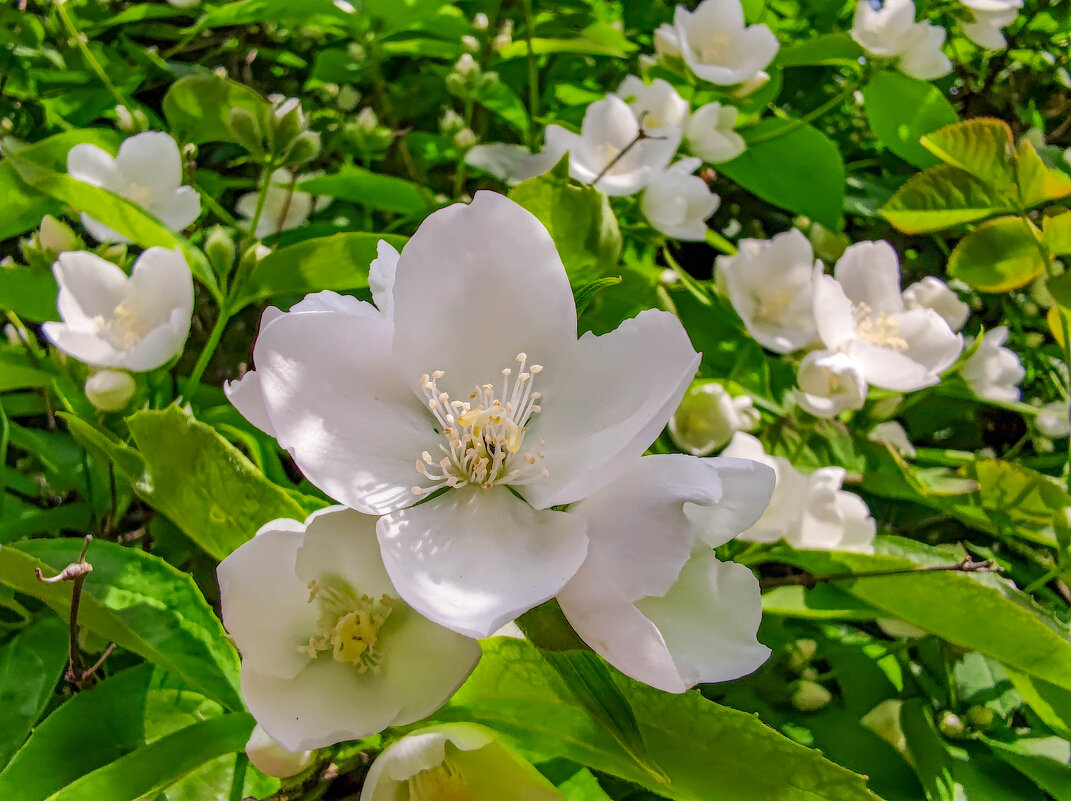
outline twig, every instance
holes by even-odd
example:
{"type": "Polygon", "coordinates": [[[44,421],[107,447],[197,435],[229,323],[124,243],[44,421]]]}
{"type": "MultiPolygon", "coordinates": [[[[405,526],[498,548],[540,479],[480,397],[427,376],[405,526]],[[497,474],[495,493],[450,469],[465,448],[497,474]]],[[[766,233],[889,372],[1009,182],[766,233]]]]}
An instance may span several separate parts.
{"type": "Polygon", "coordinates": [[[645,140],[661,140],[667,138],[663,136],[653,136],[648,134],[643,127],[644,120],[648,112],[642,112],[638,119],[638,131],[634,138],[618,153],[614,157],[597,175],[588,185],[596,188],[597,183],[638,143],[645,140]]]}
{"type": "Polygon", "coordinates": [[[783,586],[802,586],[811,590],[820,583],[842,580],[933,572],[975,572],[979,573],[1002,572],[1002,568],[994,564],[992,560],[974,561],[967,557],[957,564],[927,566],[880,571],[818,575],[804,573],[781,577],[764,578],[759,580],[760,590],[764,591],[783,586]]]}

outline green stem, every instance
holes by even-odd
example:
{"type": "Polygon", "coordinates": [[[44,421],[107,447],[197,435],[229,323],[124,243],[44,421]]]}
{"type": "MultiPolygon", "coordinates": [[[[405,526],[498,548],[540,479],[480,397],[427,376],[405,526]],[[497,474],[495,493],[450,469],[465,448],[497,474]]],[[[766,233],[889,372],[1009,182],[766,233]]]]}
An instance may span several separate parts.
{"type": "Polygon", "coordinates": [[[738,248],[734,244],[717,232],[709,228],[706,231],[706,242],[716,249],[728,255],[734,255],[738,252],[738,248]]]}
{"type": "Polygon", "coordinates": [[[847,87],[830,100],[781,128],[749,138],[745,137],[748,147],[774,140],[793,132],[825,114],[839,105],[859,88],[860,83],[852,80],[847,87]]]}
{"type": "MultiPolygon", "coordinates": [[[[523,0],[523,7],[525,19],[525,32],[528,84],[529,106],[529,117],[533,122],[539,115],[539,87],[538,60],[533,47],[533,32],[534,24],[533,17],[532,0],[523,0]]],[[[529,146],[533,151],[536,146],[536,134],[534,125],[529,127],[529,146]]]]}
{"type": "Polygon", "coordinates": [[[193,185],[200,196],[202,201],[220,220],[229,225],[237,225],[237,221],[235,217],[223,207],[205,190],[199,184],[195,183],[193,185]]]}
{"type": "Polygon", "coordinates": [[[273,165],[269,162],[264,168],[254,213],[249,223],[248,229],[243,238],[239,250],[240,255],[244,253],[257,237],[255,233],[261,219],[266,202],[267,195],[271,186],[271,178],[274,172],[273,165]]]}
{"type": "Polygon", "coordinates": [[[710,297],[701,285],[676,262],[668,248],[664,246],[662,250],[665,258],[667,262],[677,275],[683,286],[702,304],[706,306],[713,305],[710,297]]]}
{"type": "Polygon", "coordinates": [[[86,42],[66,9],[66,0],[60,0],[55,5],[61,21],[69,36],[74,40],[75,44],[91,68],[116,100],[118,105],[127,106],[127,102],[109,78],[100,64],[90,51],[86,42]]]}
{"type": "Polygon", "coordinates": [[[230,318],[230,302],[224,302],[220,308],[220,313],[207,341],[194,367],[185,384],[181,397],[187,401],[192,401],[199,386],[201,378],[219,344],[223,333],[230,318]]]}
{"type": "Polygon", "coordinates": [[[244,797],[244,790],[245,778],[249,761],[248,757],[243,751],[236,755],[230,792],[228,797],[230,801],[241,801],[244,797]]]}

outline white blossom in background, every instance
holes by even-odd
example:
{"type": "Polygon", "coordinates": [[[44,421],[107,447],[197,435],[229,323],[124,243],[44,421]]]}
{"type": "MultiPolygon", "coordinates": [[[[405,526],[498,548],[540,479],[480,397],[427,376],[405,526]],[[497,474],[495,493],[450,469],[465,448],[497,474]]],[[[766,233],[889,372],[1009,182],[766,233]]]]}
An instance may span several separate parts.
{"type": "Polygon", "coordinates": [[[489,173],[510,185],[514,185],[547,172],[555,166],[565,153],[546,150],[534,154],[522,145],[501,143],[476,144],[466,152],[464,159],[466,164],[489,173]]]}
{"type": "Polygon", "coordinates": [[[1011,350],[1004,347],[1009,331],[1006,326],[1001,326],[984,333],[976,350],[960,367],[959,372],[974,393],[983,399],[995,402],[1014,403],[1020,401],[1021,393],[1018,386],[1025,376],[1025,371],[1018,356],[1011,350]]]}
{"type": "MultiPolygon", "coordinates": [[[[148,131],[123,140],[115,157],[95,145],[79,144],[72,147],[67,156],[68,174],[76,180],[110,191],[143,208],[172,229],[180,231],[192,223],[200,215],[200,197],[194,188],[182,185],[182,163],[178,145],[170,135],[158,131],[148,131]]],[[[87,231],[100,242],[130,242],[125,237],[83,212],[82,221],[87,231]]]]}
{"type": "Polygon", "coordinates": [[[1035,419],[1036,426],[1043,435],[1052,439],[1067,437],[1071,428],[1071,415],[1068,401],[1054,401],[1042,406],[1035,419]]]}
{"type": "Polygon", "coordinates": [[[742,136],[734,131],[738,115],[738,109],[734,106],[711,102],[696,110],[688,121],[685,130],[685,136],[692,153],[709,163],[716,164],[733,160],[745,151],[746,144],[742,136]]]}
{"type": "Polygon", "coordinates": [[[877,425],[868,433],[868,440],[887,445],[901,455],[907,458],[914,458],[916,454],[916,449],[910,441],[906,431],[900,423],[895,421],[887,421],[877,425]]]}
{"type": "Polygon", "coordinates": [[[932,309],[942,317],[953,331],[959,331],[967,321],[970,311],[969,306],[942,280],[933,276],[928,276],[907,287],[902,293],[905,309],[926,308],[932,309]]]}
{"type": "Polygon", "coordinates": [[[627,103],[645,132],[652,136],[668,136],[676,138],[678,142],[683,128],[688,119],[691,109],[690,104],[680,96],[672,84],[660,78],[647,85],[640,77],[631,75],[625,78],[619,86],[615,94],[627,103]]]}
{"type": "Polygon", "coordinates": [[[655,51],[659,59],[677,59],[681,58],[681,49],[676,29],[671,23],[664,23],[657,28],[653,34],[653,43],[655,51]]]}
{"type": "MultiPolygon", "coordinates": [[[[280,232],[297,228],[306,222],[312,212],[320,210],[330,203],[330,198],[317,198],[309,193],[293,188],[298,184],[315,176],[311,174],[296,176],[283,167],[273,172],[261,215],[258,221],[254,235],[258,238],[263,238],[280,232]]],[[[255,215],[259,192],[251,192],[243,195],[237,200],[236,211],[245,221],[247,228],[255,215]]]]}
{"type": "Polygon", "coordinates": [[[866,399],[868,388],[866,380],[858,366],[845,354],[827,350],[818,350],[807,354],[798,368],[796,397],[797,403],[808,412],[818,417],[830,418],[844,411],[862,408],[866,399]]]}
{"type": "Polygon", "coordinates": [[[576,337],[576,308],[567,275],[549,233],[535,217],[502,195],[479,191],[470,205],[457,204],[435,212],[424,221],[397,258],[381,249],[372,295],[378,307],[327,291],[309,297],[288,313],[266,310],[254,349],[255,370],[227,390],[239,410],[288,449],[304,475],[329,496],[367,514],[381,515],[378,532],[386,568],[402,598],[422,614],[465,635],[483,636],[555,595],[583,562],[588,547],[584,520],[551,507],[580,501],[626,471],[662,430],[689,384],[700,361],[677,317],[663,311],[646,310],[606,335],[576,337]]]}
{"type": "Polygon", "coordinates": [[[836,264],[834,276],[822,275],[817,277],[814,293],[814,312],[820,337],[828,349],[845,353],[859,368],[869,385],[902,392],[912,391],[938,383],[941,373],[955,362],[964,347],[962,337],[954,333],[941,315],[929,308],[906,309],[901,293],[899,261],[896,252],[886,241],[857,243],[849,247],[836,264]]]}
{"type": "Polygon", "coordinates": [[[537,769],[499,739],[498,735],[485,727],[470,723],[453,723],[423,728],[410,733],[387,748],[374,760],[364,782],[359,801],[503,801],[510,798],[519,801],[562,801],[562,795],[537,769]]]}
{"type": "Polygon", "coordinates": [[[691,387],[670,419],[668,430],[675,444],[683,450],[695,456],[705,456],[726,445],[737,431],[750,431],[757,427],[760,419],[759,411],[754,408],[752,398],[746,395],[734,397],[721,385],[713,382],[707,382],[691,387]]]}
{"type": "Polygon", "coordinates": [[[1023,6],[1023,0],[960,0],[961,4],[967,9],[973,18],[972,22],[960,22],[963,33],[976,44],[981,47],[993,50],[1003,49],[1008,45],[1002,30],[1014,22],[1023,6]]]}
{"type": "Polygon", "coordinates": [[[778,39],[765,24],[746,26],[741,0],[703,0],[692,13],[678,4],[674,16],[674,28],[681,57],[696,76],[712,83],[725,86],[748,82],[761,75],[774,58],[779,48],[778,39]]]}
{"type": "Polygon", "coordinates": [[[719,256],[716,261],[716,281],[720,292],[726,296],[754,339],[767,348],[779,353],[788,353],[811,344],[818,339],[813,300],[816,262],[810,241],[798,229],[791,229],[768,240],[744,239],[740,241],[738,254],[730,256],[719,256]]]}
{"type": "Polygon", "coordinates": [[[125,371],[111,370],[102,370],[93,374],[87,379],[84,389],[87,398],[98,411],[107,412],[114,412],[123,409],[133,396],[136,388],[135,382],[132,376],[125,371]]]}
{"type": "Polygon", "coordinates": [[[772,498],[765,512],[755,525],[738,536],[741,540],[771,543],[783,539],[794,548],[870,552],[877,527],[866,504],[859,496],[841,489],[847,472],[841,467],[823,467],[807,475],[799,471],[786,459],[766,454],[760,441],[747,433],[736,434],[721,456],[756,461],[774,469],[777,479],[772,498]]]}
{"type": "Polygon", "coordinates": [[[666,126],[654,137],[637,140],[641,133],[640,124],[631,107],[617,95],[609,95],[602,100],[592,103],[585,112],[580,135],[556,125],[546,127],[544,153],[562,155],[569,152],[570,174],[581,183],[595,186],[610,196],[621,196],[635,194],[667,167],[675,154],[683,134],[682,129],[666,126]]]}
{"type": "Polygon", "coordinates": [[[232,553],[217,567],[223,622],[242,654],[241,690],[248,709],[268,736],[288,751],[297,752],[372,735],[389,726],[405,725],[430,715],[448,699],[473,669],[480,656],[479,644],[417,615],[401,598],[384,569],[375,532],[376,518],[338,506],[314,512],[305,523],[283,519],[266,524],[255,536],[232,553]]]}
{"type": "Polygon", "coordinates": [[[877,8],[867,0],[859,0],[855,11],[851,36],[871,56],[897,59],[897,67],[907,75],[923,80],[930,80],[948,74],[952,68],[951,61],[941,52],[946,35],[944,29],[927,22],[915,23],[915,8],[912,0],[886,0],[877,8]]]}
{"type": "Polygon", "coordinates": [[[167,0],[168,4],[176,8],[185,9],[194,8],[200,4],[201,0],[167,0]]]}
{"type": "Polygon", "coordinates": [[[761,597],[756,576],[743,565],[718,561],[711,549],[728,541],[758,520],[774,488],[774,472],[764,465],[737,459],[702,459],[676,454],[643,457],[625,476],[573,506],[569,512],[586,520],[590,546],[583,566],[558,595],[560,606],[576,632],[590,647],[625,674],[661,690],[679,693],[699,683],[733,680],[750,673],[766,661],[770,651],[755,638],[761,618],[761,597]]]}
{"type": "Polygon", "coordinates": [[[136,261],[130,277],[114,264],[88,252],[80,251],[62,253],[52,268],[59,286],[58,309],[62,322],[47,322],[42,325],[42,332],[56,348],[86,364],[142,372],[160,367],[181,353],[190,329],[194,299],[193,275],[180,251],[154,247],[143,252],[136,261]]]}
{"type": "Polygon", "coordinates": [[[653,228],[670,237],[686,241],[705,241],[707,228],[705,222],[716,210],[720,203],[720,197],[712,192],[705,181],[692,173],[702,164],[698,159],[684,159],[674,164],[652,180],[644,190],[641,200],[641,209],[653,228]]]}
{"type": "Polygon", "coordinates": [[[313,754],[312,750],[289,751],[273,740],[261,726],[256,724],[245,747],[245,751],[252,765],[262,773],[278,778],[287,778],[296,775],[306,769],[311,762],[313,754]]]}

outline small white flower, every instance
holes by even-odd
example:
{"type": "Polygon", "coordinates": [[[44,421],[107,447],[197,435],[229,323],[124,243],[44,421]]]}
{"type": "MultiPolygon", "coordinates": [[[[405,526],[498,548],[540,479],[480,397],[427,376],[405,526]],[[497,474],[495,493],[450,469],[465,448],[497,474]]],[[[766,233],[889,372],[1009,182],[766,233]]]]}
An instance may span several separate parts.
{"type": "Polygon", "coordinates": [[[631,107],[617,95],[610,95],[593,103],[586,110],[579,135],[556,125],[547,126],[545,134],[545,153],[560,156],[569,151],[570,157],[570,175],[582,183],[593,184],[611,197],[635,194],[666,168],[676,152],[682,136],[681,128],[666,126],[654,137],[639,139],[641,132],[640,124],[631,107]]]}
{"type": "Polygon", "coordinates": [[[699,159],[684,159],[671,166],[649,183],[642,195],[641,208],[646,218],[656,230],[675,239],[689,241],[704,241],[707,229],[705,222],[716,210],[721,202],[719,196],[711,192],[703,178],[690,174],[701,165],[699,159]]]}
{"type": "Polygon", "coordinates": [[[858,243],[849,247],[835,266],[834,276],[818,275],[814,293],[814,311],[820,337],[828,349],[846,353],[859,368],[869,384],[903,393],[939,383],[939,374],[953,364],[963,349],[962,337],[951,330],[945,320],[934,310],[927,308],[906,309],[901,295],[899,262],[896,252],[886,241],[858,243]]]}
{"type": "Polygon", "coordinates": [[[653,42],[656,54],[662,59],[681,58],[681,53],[680,44],[675,27],[672,24],[666,23],[661,25],[654,31],[653,38],[653,42]]]}
{"type": "MultiPolygon", "coordinates": [[[[74,179],[112,192],[143,208],[174,230],[180,231],[192,223],[200,213],[200,198],[195,189],[182,185],[182,164],[179,149],[174,139],[164,132],[150,131],[126,139],[119,147],[118,155],[114,157],[95,145],[79,144],[72,147],[67,156],[68,173],[74,179]]],[[[93,237],[102,242],[126,242],[130,240],[86,214],[82,214],[82,223],[93,237]]]]}
{"type": "Polygon", "coordinates": [[[1002,49],[1008,45],[1001,29],[1013,23],[1023,5],[1023,0],[960,0],[961,4],[967,8],[973,17],[973,22],[962,22],[961,27],[965,35],[980,47],[996,50],[1002,49]]]}
{"type": "Polygon", "coordinates": [[[624,673],[661,690],[679,693],[699,683],[731,680],[755,671],[767,658],[770,651],[755,639],[762,612],[758,581],[746,566],[718,561],[711,549],[728,541],[758,520],[773,490],[774,472],[764,465],[737,459],[702,459],[678,454],[643,457],[635,468],[604,489],[576,504],[570,511],[588,522],[589,550],[583,565],[557,598],[575,631],[599,654],[624,673]]]}
{"type": "Polygon", "coordinates": [[[97,410],[104,412],[111,412],[118,411],[124,408],[134,393],[136,388],[135,381],[128,372],[113,370],[103,370],[95,373],[87,379],[85,386],[85,393],[88,399],[97,410]]]}
{"type": "Polygon", "coordinates": [[[948,74],[952,69],[952,62],[942,51],[946,35],[945,29],[928,22],[916,23],[905,40],[904,48],[899,54],[897,66],[905,74],[920,80],[932,80],[948,74]]]}
{"type": "Polygon", "coordinates": [[[872,429],[868,435],[868,440],[888,445],[901,455],[907,458],[914,458],[916,454],[916,449],[910,441],[906,431],[901,424],[895,421],[888,421],[879,424],[872,429]]]}
{"type": "Polygon", "coordinates": [[[804,409],[817,417],[830,418],[843,411],[862,408],[866,398],[868,386],[862,372],[849,357],[842,353],[826,350],[820,350],[806,354],[798,369],[796,397],[797,403],[804,409]]]}
{"type": "Polygon", "coordinates": [[[946,283],[937,277],[929,276],[907,287],[902,294],[906,309],[921,308],[934,309],[946,322],[952,331],[959,331],[969,318],[970,309],[946,283]]]}
{"type": "Polygon", "coordinates": [[[705,105],[695,111],[685,128],[685,135],[691,151],[708,163],[715,164],[733,160],[745,151],[747,145],[742,137],[733,130],[738,116],[738,108],[713,102],[705,105]]]}
{"type": "Polygon", "coordinates": [[[465,163],[489,173],[510,185],[514,185],[547,172],[560,160],[564,152],[545,151],[534,154],[522,145],[501,143],[477,144],[467,151],[464,158],[465,163]]]}
{"type": "MultiPolygon", "coordinates": [[[[293,188],[296,184],[314,176],[310,175],[294,176],[288,169],[281,168],[274,171],[271,177],[271,184],[267,192],[263,209],[254,234],[258,238],[262,238],[303,225],[314,210],[320,210],[329,202],[329,198],[319,199],[308,193],[293,188]]],[[[251,192],[243,195],[237,200],[236,211],[249,224],[254,216],[258,200],[258,192],[251,192]]]]}
{"type": "Polygon", "coordinates": [[[364,781],[360,801],[500,801],[507,798],[528,801],[562,801],[562,795],[540,772],[504,743],[490,730],[472,723],[453,723],[423,728],[409,734],[386,748],[374,761],[364,781]]]}
{"type": "Polygon", "coordinates": [[[752,337],[765,347],[779,353],[788,353],[813,343],[817,338],[817,327],[814,316],[813,298],[816,263],[810,242],[799,230],[792,229],[767,240],[746,239],[740,240],[738,253],[732,256],[719,256],[716,261],[716,277],[719,290],[727,297],[752,337]]]}
{"type": "Polygon", "coordinates": [[[194,300],[193,278],[180,251],[154,247],[139,255],[129,278],[119,267],[89,252],[80,251],[61,254],[52,269],[59,285],[58,307],[62,322],[43,323],[42,331],[55,347],[80,361],[94,366],[120,368],[136,372],[148,371],[161,366],[181,352],[189,332],[194,300]]]}
{"type": "Polygon", "coordinates": [[[1014,403],[1020,401],[1021,395],[1018,385],[1025,376],[1025,371],[1018,356],[1011,350],[1003,346],[1010,330],[1005,326],[1000,326],[985,333],[978,348],[960,367],[960,373],[975,394],[984,399],[995,402],[1014,403]]]}
{"type": "Polygon", "coordinates": [[[1042,406],[1037,415],[1035,421],[1037,428],[1043,436],[1053,439],[1067,437],[1071,428],[1068,401],[1054,401],[1042,406]]]}
{"type": "Polygon", "coordinates": [[[758,425],[760,419],[759,412],[754,408],[752,398],[747,395],[732,397],[722,385],[712,382],[707,382],[693,386],[684,397],[669,423],[669,433],[674,442],[683,450],[695,456],[705,456],[726,445],[737,431],[751,431],[758,425]]]}
{"type": "Polygon", "coordinates": [[[681,56],[697,77],[718,85],[733,85],[743,83],[752,79],[772,62],[779,48],[778,40],[766,25],[746,25],[740,0],[703,0],[692,13],[679,4],[675,10],[674,25],[681,56]]]}
{"type": "Polygon", "coordinates": [[[801,473],[784,458],[768,456],[759,440],[743,432],[737,434],[721,456],[756,461],[773,468],[777,475],[776,485],[769,506],[755,525],[740,535],[738,539],[759,542],[774,542],[783,539],[793,547],[805,549],[871,552],[876,526],[864,501],[856,495],[841,489],[846,473],[841,467],[823,467],[810,474],[801,473]]]}
{"type": "Polygon", "coordinates": [[[273,740],[261,726],[256,724],[245,747],[245,751],[252,765],[258,770],[266,775],[281,778],[292,777],[305,770],[311,762],[313,750],[289,751],[273,740]]]}
{"type": "Polygon", "coordinates": [[[700,361],[677,317],[661,311],[644,311],[607,335],[575,337],[575,305],[566,273],[550,235],[534,216],[501,195],[479,191],[470,205],[457,204],[435,212],[423,222],[399,256],[382,249],[371,284],[377,306],[327,292],[311,296],[287,313],[266,310],[254,350],[256,369],[228,390],[239,409],[288,449],[305,476],[329,496],[368,514],[383,515],[377,527],[387,570],[405,601],[428,617],[467,635],[485,636],[532,607],[554,596],[582,563],[588,546],[583,519],[550,508],[576,502],[612,481],[652,443],[683,395],[700,361]]]}
{"type": "Polygon", "coordinates": [[[433,713],[453,694],[477,663],[481,650],[476,642],[430,622],[404,603],[384,569],[375,533],[376,519],[341,506],[315,512],[304,524],[291,520],[273,520],[218,566],[223,621],[242,654],[242,695],[252,715],[271,738],[290,751],[301,751],[368,736],[391,726],[405,725],[433,713]]]}
{"type": "Polygon", "coordinates": [[[656,79],[650,84],[646,84],[638,76],[630,75],[625,78],[619,86],[615,94],[626,101],[645,132],[652,136],[659,136],[667,133],[679,137],[677,130],[682,129],[690,112],[690,104],[681,97],[670,83],[660,78],[656,79]]]}
{"type": "Polygon", "coordinates": [[[941,50],[946,34],[944,29],[927,22],[915,23],[915,8],[912,0],[886,0],[878,8],[866,0],[859,0],[855,13],[851,35],[870,55],[882,58],[896,58],[898,68],[906,74],[921,80],[928,80],[943,76],[952,70],[952,63],[941,50]]]}

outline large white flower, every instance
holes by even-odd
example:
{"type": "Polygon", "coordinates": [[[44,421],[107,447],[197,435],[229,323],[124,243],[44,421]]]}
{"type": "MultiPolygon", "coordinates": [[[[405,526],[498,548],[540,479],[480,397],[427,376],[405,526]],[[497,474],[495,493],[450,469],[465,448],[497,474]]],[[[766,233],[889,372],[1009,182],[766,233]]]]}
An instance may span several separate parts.
{"type": "Polygon", "coordinates": [[[703,0],[692,13],[679,4],[675,10],[674,25],[681,56],[695,75],[702,79],[718,85],[733,85],[746,82],[754,78],[770,64],[779,49],[778,40],[766,25],[746,25],[740,0],[703,0]]]}
{"type": "MultiPolygon", "coordinates": [[[[281,168],[273,171],[261,215],[254,233],[257,238],[262,238],[303,225],[314,210],[320,210],[330,202],[330,198],[317,198],[308,193],[294,188],[300,181],[313,177],[309,175],[295,176],[287,169],[281,168]]],[[[236,211],[249,224],[255,216],[259,192],[243,194],[237,201],[236,211]]]]}
{"type": "Polygon", "coordinates": [[[940,373],[952,365],[963,349],[962,337],[951,330],[947,322],[934,310],[927,308],[906,309],[901,295],[899,262],[895,251],[886,241],[858,243],[849,247],[836,265],[834,276],[822,275],[817,278],[814,295],[814,311],[821,339],[829,349],[846,353],[858,366],[869,384],[896,391],[907,392],[938,383],[940,373]]]}
{"type": "Polygon", "coordinates": [[[800,406],[817,417],[830,418],[843,411],[862,408],[868,391],[867,383],[859,367],[845,354],[826,350],[813,351],[805,356],[798,369],[796,399],[800,406]]]}
{"type": "Polygon", "coordinates": [[[944,29],[927,22],[915,23],[915,8],[912,0],[886,0],[877,7],[867,0],[859,0],[854,16],[851,35],[870,55],[882,58],[896,58],[898,68],[906,74],[921,80],[928,80],[946,75],[952,68],[951,61],[941,52],[946,34],[944,29]]]}
{"type": "Polygon", "coordinates": [[[970,309],[945,282],[935,276],[928,276],[907,287],[902,294],[904,304],[907,309],[918,308],[929,308],[937,312],[953,331],[959,331],[968,320],[970,309]]]}
{"type": "Polygon", "coordinates": [[[972,22],[962,22],[961,27],[965,35],[981,47],[995,50],[1004,48],[1008,44],[1001,29],[1013,23],[1023,5],[1023,0],[960,0],[961,4],[968,9],[973,18],[972,22]]]}
{"type": "Polygon", "coordinates": [[[99,367],[121,368],[136,372],[147,371],[159,367],[181,352],[189,332],[194,300],[193,278],[181,251],[155,247],[145,251],[138,257],[130,277],[114,264],[84,250],[62,253],[52,268],[59,286],[58,307],[62,322],[43,323],[42,331],[55,347],[82,362],[99,367]]]}
{"type": "Polygon", "coordinates": [[[729,442],[736,431],[754,429],[760,421],[759,411],[754,408],[752,398],[746,395],[734,397],[720,384],[708,381],[694,386],[688,391],[670,420],[668,428],[674,443],[683,450],[695,456],[706,456],[729,442]]]}
{"type": "Polygon", "coordinates": [[[242,654],[242,695],[252,715],[272,740],[295,752],[368,736],[393,725],[405,725],[432,714],[459,687],[480,658],[479,644],[421,617],[402,600],[384,569],[375,533],[376,519],[341,506],[315,512],[304,524],[287,519],[272,521],[218,566],[223,621],[242,654]]]}
{"type": "MultiPolygon", "coordinates": [[[[556,125],[547,126],[545,134],[545,154],[570,154],[570,175],[581,183],[592,184],[610,196],[622,196],[636,193],[666,168],[676,152],[682,136],[682,128],[663,124],[655,133],[641,139],[641,126],[632,108],[617,95],[609,95],[602,100],[592,103],[586,110],[579,135],[556,125]]],[[[649,124],[645,119],[644,133],[650,131],[649,124]]]]}
{"type": "MultiPolygon", "coordinates": [[[[72,147],[67,156],[68,173],[74,179],[111,191],[140,206],[174,230],[180,231],[192,223],[200,213],[200,197],[194,188],[182,185],[182,164],[179,149],[174,139],[164,132],[150,131],[128,138],[121,144],[115,157],[93,144],[79,144],[72,147]]],[[[93,237],[102,242],[130,242],[127,238],[84,213],[82,217],[83,225],[93,237]]]]}
{"type": "Polygon", "coordinates": [[[423,728],[409,734],[391,745],[378,756],[367,774],[359,801],[503,801],[509,799],[520,801],[561,801],[562,795],[540,772],[504,743],[489,729],[470,723],[454,723],[423,728]]]}
{"type": "Polygon", "coordinates": [[[726,296],[754,339],[768,349],[781,353],[788,353],[813,343],[818,338],[813,301],[816,263],[810,241],[795,228],[766,240],[746,239],[740,240],[738,253],[732,256],[719,256],[716,261],[716,279],[719,290],[726,296]]]}
{"type": "Polygon", "coordinates": [[[586,519],[590,543],[587,560],[558,596],[561,608],[577,633],[598,653],[624,673],[659,689],[679,693],[698,683],[732,680],[756,670],[769,656],[769,649],[757,642],[756,634],[762,614],[758,581],[747,567],[718,561],[711,549],[728,541],[757,521],[773,491],[775,474],[764,465],[737,459],[702,459],[676,454],[644,457],[620,479],[572,507],[570,513],[586,519]]]}
{"type": "Polygon", "coordinates": [[[720,203],[720,197],[712,192],[705,181],[692,173],[701,165],[699,159],[682,159],[653,179],[644,190],[641,200],[641,208],[645,216],[654,228],[667,236],[686,241],[704,241],[707,229],[705,222],[716,210],[720,203]]]}
{"type": "Polygon", "coordinates": [[[981,398],[996,402],[1013,403],[1020,401],[1021,393],[1018,385],[1025,376],[1025,371],[1019,358],[1013,351],[1003,346],[1010,330],[1005,326],[1000,326],[985,333],[975,351],[960,367],[960,373],[973,392],[981,398]]]}
{"type": "Polygon", "coordinates": [[[746,144],[742,136],[734,131],[738,115],[738,109],[734,106],[711,102],[696,110],[687,123],[685,130],[685,135],[691,151],[705,161],[714,164],[733,160],[745,151],[746,144]]]}
{"type": "Polygon", "coordinates": [[[360,511],[383,516],[378,527],[386,567],[403,598],[428,617],[463,633],[481,637],[558,592],[584,559],[587,541],[583,519],[549,507],[575,502],[612,481],[656,438],[686,389],[699,361],[679,320],[666,312],[646,310],[608,335],[576,337],[576,309],[566,274],[549,234],[536,218],[504,196],[479,191],[471,205],[454,205],[431,214],[421,225],[396,261],[391,249],[381,250],[373,296],[379,307],[330,293],[311,296],[288,313],[266,311],[254,350],[255,369],[229,390],[233,401],[251,421],[274,434],[309,480],[330,496],[360,511]]]}
{"type": "Polygon", "coordinates": [[[858,495],[841,490],[846,473],[841,467],[823,467],[810,474],[801,473],[786,459],[766,454],[761,443],[755,437],[742,432],[737,434],[721,456],[756,461],[773,468],[777,476],[776,485],[769,506],[756,524],[738,536],[742,541],[773,542],[783,539],[795,548],[871,552],[876,526],[865,503],[858,495]]]}

